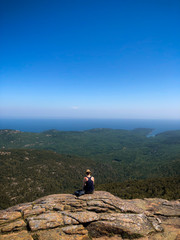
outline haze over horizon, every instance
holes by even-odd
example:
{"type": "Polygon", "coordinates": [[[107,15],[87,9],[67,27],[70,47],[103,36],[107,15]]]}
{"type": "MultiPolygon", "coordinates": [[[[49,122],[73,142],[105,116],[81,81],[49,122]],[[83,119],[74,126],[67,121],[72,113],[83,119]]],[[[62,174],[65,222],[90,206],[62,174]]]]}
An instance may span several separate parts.
{"type": "Polygon", "coordinates": [[[119,118],[142,119],[180,119],[180,0],[158,0],[126,0],[114,0],[110,1],[104,0],[91,1],[73,0],[60,1],[54,0],[26,0],[2,0],[0,4],[0,110],[0,118],[119,118]]]}

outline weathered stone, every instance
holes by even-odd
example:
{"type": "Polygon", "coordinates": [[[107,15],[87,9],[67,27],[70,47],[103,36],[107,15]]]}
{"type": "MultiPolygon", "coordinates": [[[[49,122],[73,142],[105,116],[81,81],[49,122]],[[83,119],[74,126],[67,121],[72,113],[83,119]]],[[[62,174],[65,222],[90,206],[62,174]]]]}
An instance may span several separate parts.
{"type": "Polygon", "coordinates": [[[64,210],[71,210],[71,206],[67,205],[65,205],[64,208],[64,210]]]}
{"type": "Polygon", "coordinates": [[[65,235],[61,236],[62,237],[58,240],[92,240],[86,235],[65,235]]]}
{"type": "Polygon", "coordinates": [[[123,200],[116,197],[117,198],[109,199],[104,199],[103,201],[108,204],[111,205],[117,209],[121,212],[134,213],[143,213],[143,209],[142,209],[137,206],[132,202],[128,202],[127,200],[123,200]]]}
{"type": "Polygon", "coordinates": [[[53,206],[53,210],[58,211],[63,211],[64,209],[64,205],[60,204],[57,204],[53,206]]]}
{"type": "Polygon", "coordinates": [[[69,194],[55,194],[38,199],[34,202],[21,204],[11,207],[5,210],[0,211],[0,239],[5,240],[30,240],[34,239],[43,240],[89,240],[88,234],[94,240],[98,237],[98,240],[107,240],[105,239],[116,240],[129,239],[136,238],[140,240],[179,240],[180,226],[179,209],[180,205],[180,201],[168,201],[164,199],[141,199],[123,200],[106,192],[100,191],[93,194],[87,194],[79,197],[69,194]],[[24,228],[29,230],[24,232],[24,228]]]}
{"type": "Polygon", "coordinates": [[[46,211],[45,208],[41,208],[39,205],[38,207],[36,207],[30,210],[25,210],[24,213],[24,218],[26,218],[33,215],[37,215],[42,213],[46,211]]]}
{"type": "Polygon", "coordinates": [[[153,233],[152,235],[148,236],[147,237],[142,239],[143,240],[147,240],[145,239],[150,240],[180,240],[180,231],[178,227],[178,229],[174,227],[170,226],[172,227],[166,226],[168,227],[165,227],[163,232],[159,233],[153,233]]]}
{"type": "Polygon", "coordinates": [[[64,201],[68,201],[67,202],[70,200],[75,199],[77,198],[73,195],[71,194],[52,194],[54,195],[49,195],[36,200],[32,203],[37,204],[44,204],[48,203],[46,204],[51,203],[60,203],[64,201]]]}
{"type": "Polygon", "coordinates": [[[31,231],[35,231],[40,229],[44,229],[53,228],[58,226],[62,226],[64,223],[62,215],[60,213],[56,213],[50,212],[49,213],[45,213],[35,217],[29,218],[28,219],[28,223],[31,230],[31,231]]]}
{"type": "Polygon", "coordinates": [[[65,203],[71,206],[72,207],[78,208],[81,207],[81,208],[86,206],[86,203],[85,202],[76,200],[77,201],[71,201],[67,203],[67,202],[65,203]]]}
{"type": "Polygon", "coordinates": [[[22,232],[8,234],[6,235],[2,235],[0,236],[0,240],[33,240],[32,236],[26,231],[20,231],[22,232]]]}
{"type": "Polygon", "coordinates": [[[46,212],[47,210],[52,211],[56,205],[56,203],[47,203],[43,204],[40,204],[41,208],[45,208],[46,212]]]}
{"type": "Polygon", "coordinates": [[[89,206],[96,206],[102,208],[108,208],[112,210],[115,210],[115,207],[111,205],[107,204],[106,204],[102,201],[97,200],[95,201],[91,200],[93,201],[88,201],[87,204],[89,206]]]}
{"type": "Polygon", "coordinates": [[[71,212],[82,212],[86,210],[83,208],[71,208],[71,212]]]}
{"type": "Polygon", "coordinates": [[[57,228],[54,229],[41,231],[40,231],[33,234],[34,239],[43,240],[90,240],[87,234],[86,235],[72,234],[74,235],[69,234],[65,234],[62,230],[63,229],[57,228]]]}
{"type": "Polygon", "coordinates": [[[75,224],[79,224],[79,222],[73,218],[70,217],[65,215],[64,217],[63,215],[64,224],[67,225],[75,224]]]}
{"type": "Polygon", "coordinates": [[[87,205],[86,210],[91,211],[97,212],[98,213],[105,212],[109,212],[113,210],[113,212],[116,208],[113,206],[109,204],[104,203],[103,201],[97,200],[89,200],[91,201],[87,201],[87,205]]]}
{"type": "Polygon", "coordinates": [[[167,225],[174,225],[180,228],[180,218],[176,217],[170,217],[158,216],[159,221],[160,220],[162,224],[167,225]]]}
{"type": "Polygon", "coordinates": [[[164,231],[162,233],[158,233],[153,235],[153,238],[148,238],[151,240],[160,240],[158,239],[167,240],[180,240],[180,239],[178,239],[180,236],[180,219],[176,217],[170,217],[158,216],[159,219],[160,217],[161,223],[162,228],[163,226],[164,231]]]}
{"type": "Polygon", "coordinates": [[[113,237],[109,236],[105,236],[96,238],[92,238],[92,240],[122,240],[124,239],[120,236],[116,235],[112,236],[113,237]]]}
{"type": "Polygon", "coordinates": [[[101,199],[99,200],[108,199],[115,199],[116,197],[108,192],[102,191],[96,191],[92,194],[86,194],[79,197],[77,198],[83,200],[84,200],[88,201],[86,200],[90,200],[101,199]]]}
{"type": "Polygon", "coordinates": [[[87,207],[86,210],[91,211],[93,211],[97,213],[108,212],[109,209],[107,208],[93,207],[87,207]]]}
{"type": "Polygon", "coordinates": [[[19,212],[13,212],[1,211],[0,214],[0,224],[12,221],[17,219],[21,217],[21,213],[19,212]]]}
{"type": "Polygon", "coordinates": [[[14,211],[23,212],[24,210],[28,210],[32,209],[32,204],[30,203],[22,203],[24,204],[19,204],[15,206],[9,207],[11,208],[6,209],[7,212],[16,212],[14,211]]]}
{"type": "Polygon", "coordinates": [[[148,212],[152,214],[168,216],[168,217],[173,216],[180,216],[180,205],[179,201],[169,201],[164,199],[152,198],[146,198],[143,200],[138,199],[134,200],[128,200],[130,201],[134,201],[135,204],[142,207],[144,211],[148,212]]]}
{"type": "Polygon", "coordinates": [[[118,213],[116,214],[111,214],[105,215],[107,214],[102,214],[100,219],[103,220],[97,222],[91,223],[88,227],[89,231],[95,236],[102,235],[106,235],[114,233],[115,234],[129,235],[140,236],[148,235],[150,233],[155,231],[155,229],[153,228],[151,223],[145,215],[141,214],[122,214],[118,213]]]}
{"type": "Polygon", "coordinates": [[[79,222],[81,223],[85,223],[94,221],[99,219],[99,217],[97,213],[91,212],[85,211],[87,212],[79,212],[75,213],[71,212],[73,213],[68,212],[68,213],[63,212],[63,214],[64,214],[73,218],[79,222]]]}
{"type": "Polygon", "coordinates": [[[155,209],[155,214],[160,215],[169,216],[173,216],[177,217],[175,216],[179,217],[180,215],[180,207],[172,206],[173,205],[165,206],[161,205],[161,207],[160,205],[156,211],[155,209]]]}
{"type": "Polygon", "coordinates": [[[152,224],[154,228],[157,232],[162,232],[163,231],[163,227],[160,225],[161,221],[157,218],[152,217],[148,217],[148,219],[152,224]]]}
{"type": "Polygon", "coordinates": [[[63,226],[62,231],[67,234],[78,234],[85,235],[86,234],[87,236],[88,232],[82,225],[73,225],[75,226],[70,226],[64,227],[63,226]]]}
{"type": "Polygon", "coordinates": [[[16,221],[15,222],[9,223],[0,227],[1,232],[9,232],[13,230],[13,231],[20,230],[21,230],[26,227],[26,223],[21,219],[16,221]]]}
{"type": "Polygon", "coordinates": [[[60,240],[63,233],[61,229],[59,228],[54,228],[56,229],[45,230],[36,232],[32,234],[33,239],[44,240],[60,240]]]}

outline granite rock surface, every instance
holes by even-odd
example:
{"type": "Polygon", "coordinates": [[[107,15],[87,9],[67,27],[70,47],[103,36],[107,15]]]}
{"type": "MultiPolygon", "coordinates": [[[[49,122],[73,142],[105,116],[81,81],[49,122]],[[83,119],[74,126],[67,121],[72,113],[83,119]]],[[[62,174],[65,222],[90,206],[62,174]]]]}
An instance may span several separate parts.
{"type": "Polygon", "coordinates": [[[20,204],[0,211],[0,240],[108,240],[136,239],[145,240],[180,240],[180,201],[169,201],[162,199],[142,199],[124,200],[114,196],[107,192],[101,191],[97,191],[93,194],[87,194],[79,197],[69,194],[57,194],[46,196],[29,203],[20,204]]]}

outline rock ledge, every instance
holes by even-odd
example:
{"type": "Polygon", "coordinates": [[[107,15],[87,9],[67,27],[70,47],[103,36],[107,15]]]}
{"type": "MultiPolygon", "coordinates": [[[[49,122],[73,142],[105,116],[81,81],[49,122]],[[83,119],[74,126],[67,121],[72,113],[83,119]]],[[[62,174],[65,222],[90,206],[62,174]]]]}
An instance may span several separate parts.
{"type": "Polygon", "coordinates": [[[104,240],[108,239],[115,240],[130,239],[153,240],[180,240],[180,234],[179,230],[180,224],[180,201],[169,201],[162,199],[143,199],[123,200],[107,192],[102,191],[98,191],[93,194],[89,194],[79,197],[69,194],[59,194],[51,195],[38,199],[33,202],[21,204],[12,207],[5,210],[0,211],[0,240],[83,240],[94,239],[104,240]]]}

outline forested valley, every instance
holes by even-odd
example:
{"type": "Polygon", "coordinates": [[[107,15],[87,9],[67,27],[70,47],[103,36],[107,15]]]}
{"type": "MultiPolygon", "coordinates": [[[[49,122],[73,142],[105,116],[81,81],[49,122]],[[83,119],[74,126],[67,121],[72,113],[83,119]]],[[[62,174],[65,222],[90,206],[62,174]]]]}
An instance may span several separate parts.
{"type": "Polygon", "coordinates": [[[72,193],[76,190],[82,188],[82,180],[86,169],[90,168],[96,181],[95,186],[97,190],[103,190],[108,191],[122,198],[132,198],[159,197],[169,199],[180,199],[180,131],[172,131],[161,133],[154,137],[146,137],[153,129],[137,129],[129,131],[125,130],[101,129],[93,129],[85,131],[71,132],[52,130],[40,133],[21,132],[14,130],[0,130],[0,161],[1,169],[0,192],[0,208],[2,209],[18,203],[30,201],[45,195],[57,193],[72,193]]]}

